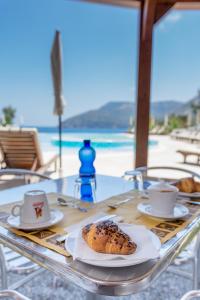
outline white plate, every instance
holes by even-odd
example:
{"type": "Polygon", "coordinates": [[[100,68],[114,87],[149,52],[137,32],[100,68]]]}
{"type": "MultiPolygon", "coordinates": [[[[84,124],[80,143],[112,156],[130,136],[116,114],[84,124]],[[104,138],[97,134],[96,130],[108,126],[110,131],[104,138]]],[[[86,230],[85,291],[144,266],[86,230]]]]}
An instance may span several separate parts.
{"type": "Polygon", "coordinates": [[[200,192],[189,193],[179,192],[179,195],[183,197],[192,198],[200,199],[200,192]]]}
{"type": "Polygon", "coordinates": [[[24,230],[30,230],[30,231],[42,229],[47,228],[56,224],[62,220],[64,216],[62,212],[58,210],[54,209],[53,208],[50,212],[51,218],[48,222],[46,222],[38,224],[33,224],[21,223],[20,225],[20,217],[15,217],[11,215],[7,218],[7,222],[11,227],[24,230]]]}
{"type": "Polygon", "coordinates": [[[174,220],[183,218],[188,215],[189,211],[188,208],[181,204],[176,203],[173,214],[165,215],[162,214],[158,212],[154,212],[152,209],[152,206],[148,203],[140,203],[139,205],[138,203],[137,209],[143,214],[151,217],[164,219],[167,220],[174,220]]]}
{"type": "MultiPolygon", "coordinates": [[[[150,260],[150,258],[134,259],[132,253],[132,257],[133,258],[129,259],[120,258],[120,255],[115,259],[97,260],[93,259],[89,260],[77,258],[80,261],[87,264],[102,267],[125,267],[140,264],[149,260],[150,260]]],[[[74,254],[76,239],[78,237],[78,233],[76,236],[73,231],[72,233],[68,234],[65,241],[65,247],[68,252],[73,256],[74,254]]],[[[161,243],[158,237],[152,232],[150,230],[146,229],[147,230],[150,237],[153,245],[157,251],[159,251],[161,246],[161,243]]],[[[138,242],[140,241],[137,241],[137,249],[139,249],[135,251],[142,251],[142,249],[143,245],[138,242]]]]}

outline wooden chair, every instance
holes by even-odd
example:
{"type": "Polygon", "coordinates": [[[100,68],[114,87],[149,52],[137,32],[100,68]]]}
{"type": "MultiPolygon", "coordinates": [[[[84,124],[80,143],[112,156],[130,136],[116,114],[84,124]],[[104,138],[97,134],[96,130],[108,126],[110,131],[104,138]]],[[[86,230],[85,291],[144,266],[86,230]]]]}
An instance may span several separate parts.
{"type": "Polygon", "coordinates": [[[8,168],[16,169],[25,169],[43,174],[48,170],[50,166],[54,164],[55,168],[55,172],[57,169],[57,165],[58,155],[53,156],[48,162],[44,163],[39,141],[38,137],[38,133],[36,129],[32,128],[22,128],[24,129],[2,127],[0,130],[0,149],[1,153],[0,157],[0,169],[10,169],[8,168]]]}
{"type": "Polygon", "coordinates": [[[196,159],[196,164],[199,165],[200,163],[200,152],[192,151],[180,150],[175,151],[183,156],[183,163],[190,163],[187,161],[187,157],[190,156],[194,156],[196,159]]]}

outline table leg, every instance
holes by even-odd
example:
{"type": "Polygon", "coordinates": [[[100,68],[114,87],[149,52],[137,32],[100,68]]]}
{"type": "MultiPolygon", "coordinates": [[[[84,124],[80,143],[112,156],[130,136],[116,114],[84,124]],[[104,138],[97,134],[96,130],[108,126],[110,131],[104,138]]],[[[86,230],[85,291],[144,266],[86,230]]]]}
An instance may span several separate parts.
{"type": "Polygon", "coordinates": [[[200,233],[198,233],[195,247],[195,252],[193,264],[193,289],[200,289],[200,233]]]}
{"type": "Polygon", "coordinates": [[[1,280],[1,287],[2,289],[6,289],[8,288],[7,275],[7,271],[5,258],[3,250],[3,246],[1,244],[0,247],[0,264],[1,280]]]}

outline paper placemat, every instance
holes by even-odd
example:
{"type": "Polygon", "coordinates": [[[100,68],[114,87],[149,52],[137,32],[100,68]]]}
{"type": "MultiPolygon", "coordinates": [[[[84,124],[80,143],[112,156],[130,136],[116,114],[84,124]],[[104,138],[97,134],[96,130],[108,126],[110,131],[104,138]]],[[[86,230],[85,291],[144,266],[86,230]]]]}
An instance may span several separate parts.
{"type": "MultiPolygon", "coordinates": [[[[134,191],[129,191],[131,192],[112,197],[102,202],[94,204],[87,212],[80,211],[79,209],[72,207],[74,203],[79,203],[79,201],[71,197],[53,193],[46,194],[51,208],[58,209],[62,211],[64,215],[64,219],[57,225],[44,230],[29,232],[25,232],[21,230],[14,229],[9,226],[6,221],[14,204],[4,205],[0,206],[0,225],[7,228],[11,231],[18,235],[23,236],[37,243],[42,246],[46,247],[66,256],[71,256],[64,248],[64,241],[59,242],[59,237],[61,237],[67,233],[67,229],[72,228],[74,224],[78,224],[85,219],[98,213],[111,214],[115,214],[123,218],[123,222],[133,224],[144,225],[158,236],[163,244],[164,243],[173,237],[195,219],[200,213],[200,206],[193,204],[185,204],[188,208],[190,212],[188,216],[182,220],[170,221],[166,221],[159,219],[155,219],[147,217],[138,212],[137,207],[138,203],[149,201],[147,200],[136,198],[134,191]],[[123,204],[116,209],[110,209],[107,204],[114,204],[122,200],[130,197],[134,198],[133,200],[123,204]],[[57,204],[57,198],[60,196],[68,202],[69,206],[61,206],[57,204]]],[[[21,203],[22,201],[14,203],[21,203]]]]}

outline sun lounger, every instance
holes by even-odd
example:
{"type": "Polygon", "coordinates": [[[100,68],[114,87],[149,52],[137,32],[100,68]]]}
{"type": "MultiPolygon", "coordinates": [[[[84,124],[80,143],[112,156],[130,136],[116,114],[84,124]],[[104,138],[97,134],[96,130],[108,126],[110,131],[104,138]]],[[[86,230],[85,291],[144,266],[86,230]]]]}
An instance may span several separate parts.
{"type": "Polygon", "coordinates": [[[200,164],[200,152],[196,152],[183,150],[178,150],[177,153],[180,153],[183,157],[183,163],[187,163],[187,157],[190,156],[195,156],[197,159],[196,163],[199,164],[200,164]]]}
{"type": "Polygon", "coordinates": [[[51,165],[55,165],[55,170],[57,169],[57,165],[58,155],[54,156],[45,163],[44,163],[38,137],[38,133],[36,129],[32,128],[26,128],[22,129],[14,128],[0,128],[0,150],[1,154],[0,163],[1,163],[0,168],[25,169],[32,171],[38,172],[43,175],[51,165]]]}
{"type": "Polygon", "coordinates": [[[172,131],[170,135],[171,137],[172,138],[177,140],[188,141],[192,143],[196,142],[200,142],[200,133],[198,128],[198,130],[193,128],[189,128],[187,129],[176,129],[172,131]]]}

